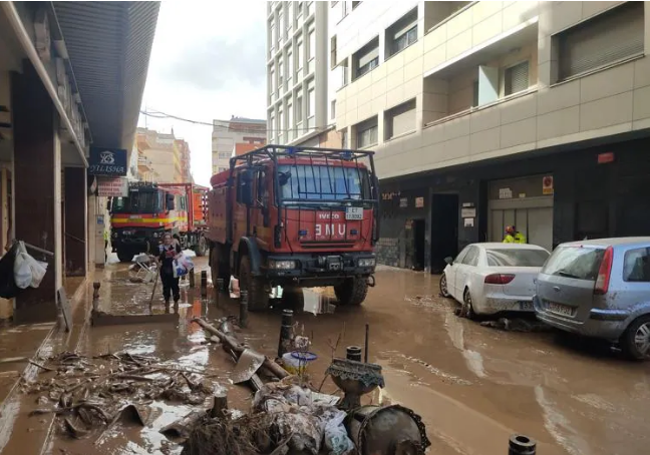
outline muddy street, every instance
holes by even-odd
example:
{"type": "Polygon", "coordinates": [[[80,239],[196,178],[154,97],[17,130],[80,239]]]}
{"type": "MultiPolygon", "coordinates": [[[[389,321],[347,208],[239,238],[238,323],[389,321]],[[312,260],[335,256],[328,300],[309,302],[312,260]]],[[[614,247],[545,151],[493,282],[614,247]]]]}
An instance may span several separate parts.
{"type": "MultiPolygon", "coordinates": [[[[643,453],[648,443],[645,418],[650,400],[650,375],[647,364],[626,362],[607,348],[549,332],[539,333],[503,332],[454,316],[454,302],[438,297],[438,278],[427,274],[386,268],[377,272],[377,286],[371,289],[367,300],[360,308],[335,307],[334,312],[315,315],[318,297],[307,292],[304,311],[296,313],[297,332],[313,339],[312,350],[319,358],[309,366],[312,384],[319,388],[338,338],[337,356],[343,356],[347,345],[363,345],[366,322],[370,327],[369,361],[382,365],[386,388],[370,397],[371,401],[406,405],[422,416],[432,445],[428,454],[505,454],[509,435],[520,432],[538,440],[538,454],[602,455],[643,453]]],[[[178,324],[150,324],[85,328],[75,343],[78,354],[90,356],[127,351],[134,354],[155,356],[180,367],[204,372],[218,390],[226,390],[231,410],[249,411],[252,397],[247,387],[232,385],[229,378],[235,366],[219,346],[205,343],[205,332],[190,320],[197,315],[211,319],[238,314],[238,302],[221,295],[218,302],[201,298],[198,281],[195,290],[183,285],[178,324]]],[[[75,440],[62,433],[50,419],[22,418],[34,405],[34,396],[22,396],[16,406],[21,414],[2,453],[12,453],[13,448],[35,448],[43,440],[45,453],[57,454],[112,453],[180,453],[180,447],[167,441],[157,430],[188,413],[192,406],[153,401],[147,426],[110,429],[99,444],[92,438],[75,440]]],[[[152,285],[130,283],[125,265],[108,265],[100,292],[100,309],[124,314],[146,313],[152,285]]],[[[248,327],[237,335],[256,349],[271,357],[276,357],[282,307],[296,300],[287,297],[267,314],[250,313],[248,327]]],[[[164,312],[159,290],[154,299],[154,312],[164,312]]],[[[322,392],[337,393],[335,385],[326,380],[322,392]]],[[[205,260],[197,259],[197,267],[206,269],[205,260]]]]}

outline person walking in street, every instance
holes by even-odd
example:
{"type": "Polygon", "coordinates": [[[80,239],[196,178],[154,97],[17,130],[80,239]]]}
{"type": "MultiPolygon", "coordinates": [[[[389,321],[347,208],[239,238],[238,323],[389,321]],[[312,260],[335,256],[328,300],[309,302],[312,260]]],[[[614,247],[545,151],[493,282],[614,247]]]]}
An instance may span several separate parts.
{"type": "Polygon", "coordinates": [[[503,243],[516,243],[523,244],[527,243],[526,238],[523,234],[518,231],[515,226],[506,226],[506,234],[503,240],[503,243]]]}
{"type": "Polygon", "coordinates": [[[160,252],[157,259],[160,267],[160,275],[163,287],[163,293],[165,304],[168,307],[172,293],[175,307],[180,299],[179,278],[174,276],[173,267],[174,260],[180,257],[182,251],[179,243],[175,242],[171,234],[167,233],[163,235],[163,242],[160,246],[160,252]]]}

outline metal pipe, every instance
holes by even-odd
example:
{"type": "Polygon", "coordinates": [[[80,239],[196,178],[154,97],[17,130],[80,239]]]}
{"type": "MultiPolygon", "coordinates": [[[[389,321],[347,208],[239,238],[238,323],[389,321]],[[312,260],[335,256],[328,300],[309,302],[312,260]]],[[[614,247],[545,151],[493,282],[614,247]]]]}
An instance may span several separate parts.
{"type": "Polygon", "coordinates": [[[207,271],[203,270],[202,272],[201,270],[201,293],[203,297],[207,297],[207,271]]]}
{"type": "Polygon", "coordinates": [[[369,351],[368,353],[369,347],[369,325],[370,324],[366,323],[365,328],[365,341],[364,358],[364,362],[368,364],[369,355],[369,351]]]}
{"type": "Polygon", "coordinates": [[[244,290],[241,290],[240,309],[239,324],[241,328],[247,328],[248,324],[248,291],[244,290]]]}
{"type": "Polygon", "coordinates": [[[536,455],[536,441],[526,436],[522,435],[515,434],[510,437],[509,442],[509,446],[508,455],[536,455]]]}
{"type": "Polygon", "coordinates": [[[357,362],[361,362],[362,358],[362,351],[360,347],[358,346],[349,346],[346,350],[346,356],[348,360],[357,361],[357,362]]]}
{"type": "Polygon", "coordinates": [[[284,309],[282,315],[282,322],[280,335],[278,349],[278,358],[282,358],[283,355],[289,351],[291,340],[291,335],[293,324],[293,311],[289,309],[284,309]]]}
{"type": "Polygon", "coordinates": [[[195,288],[195,270],[193,269],[191,269],[188,274],[189,276],[189,284],[190,288],[195,288]]]}

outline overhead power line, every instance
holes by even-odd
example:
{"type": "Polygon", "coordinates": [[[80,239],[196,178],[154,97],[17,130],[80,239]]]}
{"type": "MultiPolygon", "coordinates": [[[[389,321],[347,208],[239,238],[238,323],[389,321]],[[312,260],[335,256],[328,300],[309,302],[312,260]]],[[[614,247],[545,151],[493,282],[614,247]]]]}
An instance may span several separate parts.
{"type": "MultiPolygon", "coordinates": [[[[172,119],[194,124],[199,125],[221,128],[228,130],[229,126],[225,124],[221,124],[197,120],[190,119],[178,116],[155,110],[149,111],[140,110],[140,113],[146,116],[158,119],[172,119]]],[[[298,130],[309,131],[311,130],[316,131],[324,131],[336,125],[332,124],[328,124],[323,127],[303,127],[292,129],[255,128],[251,127],[250,129],[238,128],[239,131],[254,132],[285,132],[298,130]]],[[[230,123],[228,122],[239,123],[235,120],[215,120],[217,122],[230,123]]]]}

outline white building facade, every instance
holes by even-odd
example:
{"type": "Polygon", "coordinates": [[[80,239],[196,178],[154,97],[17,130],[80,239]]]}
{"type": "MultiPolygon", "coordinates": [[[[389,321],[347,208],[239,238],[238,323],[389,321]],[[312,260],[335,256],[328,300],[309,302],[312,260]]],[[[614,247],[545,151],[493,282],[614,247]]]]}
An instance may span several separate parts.
{"type": "Polygon", "coordinates": [[[276,1],[267,3],[267,99],[268,143],[291,144],[302,143],[327,130],[332,121],[328,93],[329,56],[328,51],[328,11],[330,6],[328,2],[310,1],[276,1]]]}
{"type": "Polygon", "coordinates": [[[237,117],[233,117],[229,120],[213,120],[212,145],[212,173],[215,174],[223,171],[229,168],[229,161],[233,153],[236,143],[246,143],[258,145],[260,147],[266,143],[266,137],[267,125],[265,120],[261,119],[252,119],[237,117]]]}

